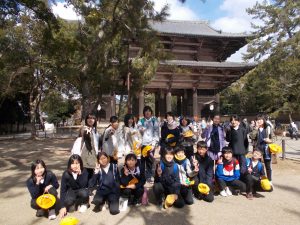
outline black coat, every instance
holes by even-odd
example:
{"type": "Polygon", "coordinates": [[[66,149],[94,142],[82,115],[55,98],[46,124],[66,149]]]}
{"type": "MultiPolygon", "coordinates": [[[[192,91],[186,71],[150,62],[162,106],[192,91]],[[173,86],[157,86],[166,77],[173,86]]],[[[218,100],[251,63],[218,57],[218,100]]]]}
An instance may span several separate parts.
{"type": "Polygon", "coordinates": [[[226,132],[226,141],[229,142],[229,147],[231,147],[233,151],[233,155],[243,155],[247,154],[248,150],[249,143],[248,141],[247,132],[245,128],[241,125],[239,125],[239,127],[236,131],[235,129],[231,127],[231,129],[226,132]]]}

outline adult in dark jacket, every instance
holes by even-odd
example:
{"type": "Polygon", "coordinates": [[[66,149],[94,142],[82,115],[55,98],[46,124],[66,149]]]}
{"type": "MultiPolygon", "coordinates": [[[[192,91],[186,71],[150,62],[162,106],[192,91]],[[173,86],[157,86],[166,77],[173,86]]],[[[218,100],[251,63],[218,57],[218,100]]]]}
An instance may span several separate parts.
{"type": "MultiPolygon", "coordinates": [[[[48,170],[47,169],[45,164],[43,160],[39,159],[32,163],[31,168],[31,175],[29,179],[27,180],[26,184],[31,196],[31,206],[32,208],[37,210],[36,215],[38,217],[44,216],[46,214],[46,210],[42,209],[37,205],[36,200],[38,197],[45,193],[48,193],[54,195],[57,200],[57,190],[59,187],[59,185],[56,177],[55,174],[48,170]]],[[[55,208],[56,204],[50,208],[48,214],[49,219],[55,219],[56,217],[55,212],[55,208]]]]}
{"type": "Polygon", "coordinates": [[[63,173],[61,183],[61,187],[60,194],[61,202],[60,217],[64,217],[67,213],[67,211],[70,211],[71,206],[75,206],[75,209],[78,205],[78,212],[84,212],[87,210],[89,198],[88,185],[88,174],[87,170],[83,168],[83,163],[81,157],[75,154],[69,158],[68,165],[68,169],[63,173]]]}
{"type": "Polygon", "coordinates": [[[180,189],[181,185],[180,182],[178,165],[174,162],[174,152],[172,148],[166,148],[162,157],[161,162],[157,165],[154,184],[153,189],[154,194],[160,207],[162,206],[163,196],[167,196],[168,195],[173,194],[177,197],[173,205],[178,208],[182,208],[185,204],[183,199],[180,194],[180,189]]]}
{"type": "Polygon", "coordinates": [[[115,163],[110,163],[109,159],[110,157],[104,152],[100,152],[98,155],[98,164],[95,169],[93,177],[89,184],[90,187],[94,187],[98,183],[98,187],[96,193],[92,202],[95,206],[94,211],[99,212],[102,208],[106,200],[108,203],[110,212],[113,216],[119,213],[119,205],[120,187],[119,174],[117,166],[115,163]]]}
{"type": "Polygon", "coordinates": [[[207,144],[203,141],[199,141],[197,144],[197,151],[192,159],[194,162],[192,163],[194,167],[198,167],[199,171],[197,176],[194,178],[195,182],[193,186],[193,190],[195,197],[201,200],[203,199],[204,201],[211,202],[214,200],[213,185],[214,163],[214,161],[209,157],[207,153],[208,149],[207,144]],[[208,194],[203,194],[199,192],[198,187],[199,183],[203,183],[209,186],[210,190],[208,194]]]}
{"type": "Polygon", "coordinates": [[[232,115],[230,119],[231,125],[230,129],[226,131],[226,141],[229,142],[229,146],[232,150],[233,152],[233,156],[239,161],[240,165],[240,172],[242,176],[247,173],[246,161],[246,157],[245,156],[248,152],[248,148],[249,144],[246,129],[240,124],[240,120],[239,116],[235,115],[232,115]]]}

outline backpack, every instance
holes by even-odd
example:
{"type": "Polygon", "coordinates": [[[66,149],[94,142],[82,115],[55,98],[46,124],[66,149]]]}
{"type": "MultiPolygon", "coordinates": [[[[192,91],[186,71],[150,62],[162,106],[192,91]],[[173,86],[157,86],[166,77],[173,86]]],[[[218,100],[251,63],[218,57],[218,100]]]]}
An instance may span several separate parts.
{"type": "MultiPolygon", "coordinates": [[[[173,173],[176,174],[177,174],[179,170],[178,166],[174,161],[173,168],[173,173]]],[[[165,168],[165,165],[161,160],[160,164],[162,171],[163,172],[165,168]]]]}
{"type": "MultiPolygon", "coordinates": [[[[156,123],[156,118],[154,117],[151,118],[151,120],[154,127],[155,121],[156,123]]],[[[143,118],[140,120],[142,125],[143,127],[146,119],[144,118],[143,118]]]]}
{"type": "MultiPolygon", "coordinates": [[[[252,159],[250,158],[246,158],[247,168],[250,166],[252,166],[252,159]]],[[[258,162],[257,166],[258,168],[258,172],[259,170],[260,174],[263,169],[262,163],[260,162],[258,162]]]]}

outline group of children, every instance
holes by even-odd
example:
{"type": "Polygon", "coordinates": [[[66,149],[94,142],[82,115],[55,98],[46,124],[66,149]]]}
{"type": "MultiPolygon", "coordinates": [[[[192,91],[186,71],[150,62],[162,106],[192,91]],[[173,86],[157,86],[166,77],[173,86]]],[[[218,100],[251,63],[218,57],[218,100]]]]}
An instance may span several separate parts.
{"type": "MultiPolygon", "coordinates": [[[[195,141],[192,129],[190,129],[188,118],[181,117],[179,128],[175,123],[174,117],[171,113],[167,113],[165,122],[161,128],[161,136],[159,140],[159,129],[157,121],[152,115],[151,107],[144,107],[144,117],[135,124],[134,118],[131,114],[125,116],[124,136],[130,150],[126,153],[124,166],[120,166],[116,139],[115,134],[118,127],[118,117],[112,117],[110,126],[104,131],[104,135],[100,138],[96,129],[96,119],[91,113],[87,116],[84,127],[74,145],[67,165],[67,169],[62,176],[60,188],[60,199],[57,199],[57,190],[59,185],[55,174],[48,170],[42,160],[35,161],[31,166],[32,175],[27,181],[27,186],[32,198],[31,203],[32,208],[37,209],[36,216],[43,216],[48,215],[49,219],[56,219],[55,209],[59,209],[60,217],[64,217],[69,212],[76,210],[83,213],[88,209],[90,200],[94,207],[93,212],[101,211],[106,202],[112,215],[118,214],[120,210],[119,206],[120,198],[127,199],[129,205],[140,206],[143,195],[147,194],[147,190],[144,186],[146,182],[153,183],[153,192],[159,207],[167,208],[171,206],[182,208],[185,204],[190,205],[194,203],[194,199],[210,202],[214,201],[214,196],[218,191],[221,196],[229,196],[233,194],[245,193],[248,199],[258,196],[257,191],[262,191],[260,183],[265,174],[261,160],[263,153],[258,149],[253,149],[252,158],[242,158],[246,167],[246,171],[241,172],[239,159],[234,156],[232,147],[221,146],[221,151],[215,159],[209,152],[210,148],[207,140],[197,142],[196,146],[197,150],[194,154],[193,146],[195,141]],[[36,199],[44,193],[51,193],[58,201],[49,209],[45,210],[36,205],[36,199]],[[156,163],[154,172],[152,168],[155,161],[154,154],[156,145],[160,145],[160,161],[156,163]]],[[[214,127],[209,133],[213,135],[214,127]]]]}

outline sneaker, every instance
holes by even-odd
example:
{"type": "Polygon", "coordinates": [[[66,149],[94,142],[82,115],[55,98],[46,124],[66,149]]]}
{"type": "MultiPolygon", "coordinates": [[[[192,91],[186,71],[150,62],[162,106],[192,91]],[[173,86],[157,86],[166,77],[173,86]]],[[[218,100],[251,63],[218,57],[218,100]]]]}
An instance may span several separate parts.
{"type": "Polygon", "coordinates": [[[230,191],[229,187],[226,187],[225,189],[227,196],[232,196],[232,192],[230,191]]]}
{"type": "Polygon", "coordinates": [[[50,210],[49,211],[48,219],[50,220],[52,220],[56,219],[55,209],[52,209],[50,210]]]}
{"type": "Polygon", "coordinates": [[[80,205],[78,211],[81,213],[85,213],[86,212],[88,207],[87,206],[86,204],[82,204],[84,205],[80,205]]]}
{"type": "Polygon", "coordinates": [[[247,199],[252,200],[253,200],[253,194],[251,193],[247,193],[246,196],[247,199]]]}
{"type": "Polygon", "coordinates": [[[226,197],[229,195],[227,193],[226,190],[222,190],[220,193],[221,196],[226,197]]]}
{"type": "Polygon", "coordinates": [[[126,211],[128,207],[128,198],[126,198],[120,197],[119,202],[119,210],[122,212],[126,211]]]}
{"type": "Polygon", "coordinates": [[[36,217],[43,217],[45,214],[45,210],[41,209],[38,209],[36,213],[36,217]]]}

